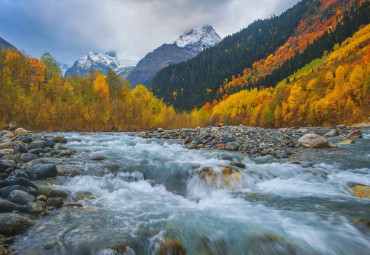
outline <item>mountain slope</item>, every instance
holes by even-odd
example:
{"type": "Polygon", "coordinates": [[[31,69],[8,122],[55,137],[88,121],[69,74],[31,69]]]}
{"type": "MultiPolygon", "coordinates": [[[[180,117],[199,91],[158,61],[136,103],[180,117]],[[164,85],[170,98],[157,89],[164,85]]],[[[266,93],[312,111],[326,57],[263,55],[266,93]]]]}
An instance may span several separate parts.
{"type": "MultiPolygon", "coordinates": [[[[297,54],[304,51],[312,42],[333,30],[338,22],[342,20],[344,11],[358,7],[364,0],[304,0],[299,3],[279,16],[264,20],[258,20],[239,32],[226,38],[215,47],[200,54],[187,62],[169,67],[159,72],[150,85],[151,90],[159,97],[163,97],[165,102],[172,104],[177,108],[189,110],[203,105],[208,101],[219,100],[224,94],[231,94],[245,88],[245,84],[253,82],[262,85],[261,80],[297,54]]],[[[331,50],[330,43],[317,45],[319,50],[331,50]]],[[[300,65],[305,64],[312,60],[305,56],[300,59],[300,65]]],[[[273,86],[273,83],[269,83],[264,86],[273,86]]],[[[290,71],[298,70],[291,67],[290,71]]],[[[289,64],[298,64],[293,62],[289,64]]]]}
{"type": "Polygon", "coordinates": [[[182,35],[175,41],[170,44],[164,44],[158,48],[146,55],[143,59],[139,61],[135,68],[131,71],[128,77],[132,85],[143,84],[148,85],[154,76],[162,69],[170,65],[182,62],[194,57],[202,51],[217,44],[222,39],[211,26],[203,26],[189,31],[182,35]]]}
{"type": "Polygon", "coordinates": [[[16,48],[16,47],[2,38],[0,36],[0,47],[7,49],[11,49],[16,48]]]}

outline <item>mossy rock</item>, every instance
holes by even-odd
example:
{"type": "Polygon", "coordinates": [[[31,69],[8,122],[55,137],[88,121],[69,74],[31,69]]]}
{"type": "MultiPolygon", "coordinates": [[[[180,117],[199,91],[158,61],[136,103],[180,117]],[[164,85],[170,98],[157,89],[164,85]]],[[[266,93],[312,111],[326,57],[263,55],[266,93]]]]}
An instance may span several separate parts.
{"type": "Polygon", "coordinates": [[[185,255],[186,253],[186,249],[184,245],[178,240],[176,239],[166,238],[161,244],[159,252],[159,255],[185,255]]]}

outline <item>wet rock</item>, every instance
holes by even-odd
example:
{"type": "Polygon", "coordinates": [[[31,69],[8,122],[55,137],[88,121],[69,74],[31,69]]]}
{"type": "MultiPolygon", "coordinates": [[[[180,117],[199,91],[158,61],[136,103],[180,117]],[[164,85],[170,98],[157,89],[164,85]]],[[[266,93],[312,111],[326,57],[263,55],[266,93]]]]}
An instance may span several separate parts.
{"type": "Polygon", "coordinates": [[[91,156],[91,160],[97,161],[101,161],[106,159],[106,157],[105,156],[101,156],[97,155],[92,157],[91,156]]]}
{"type": "Polygon", "coordinates": [[[186,253],[186,249],[185,247],[179,240],[175,239],[166,238],[165,240],[161,242],[159,253],[161,255],[185,255],[186,253]]]}
{"type": "Polygon", "coordinates": [[[1,182],[0,183],[0,188],[1,188],[9,186],[18,185],[25,187],[32,187],[36,189],[37,189],[37,187],[34,183],[27,179],[22,177],[18,177],[12,176],[1,182]]]}
{"type": "Polygon", "coordinates": [[[184,141],[183,141],[185,145],[186,145],[192,142],[192,139],[190,137],[186,137],[188,138],[184,139],[184,141]]]}
{"type": "Polygon", "coordinates": [[[41,140],[35,140],[37,141],[33,141],[28,145],[28,149],[30,150],[38,148],[40,148],[44,149],[46,146],[46,142],[41,140]]]}
{"type": "Polygon", "coordinates": [[[35,197],[24,191],[20,190],[14,190],[10,192],[8,198],[7,196],[7,200],[11,201],[12,202],[17,204],[24,205],[28,203],[29,202],[33,202],[35,199],[35,197]]]}
{"type": "Polygon", "coordinates": [[[63,206],[74,207],[82,207],[84,206],[80,203],[76,202],[64,202],[62,206],[65,207],[63,206]]]}
{"type": "Polygon", "coordinates": [[[1,148],[0,153],[6,156],[9,155],[14,155],[14,149],[2,149],[1,148]]]}
{"type": "Polygon", "coordinates": [[[294,254],[296,255],[305,254],[301,249],[292,243],[289,242],[279,236],[270,234],[266,234],[264,235],[256,236],[252,237],[252,241],[251,254],[274,254],[279,255],[294,254]]]}
{"type": "Polygon", "coordinates": [[[328,140],[321,136],[317,134],[313,133],[308,133],[310,134],[306,134],[299,139],[298,142],[298,146],[301,146],[307,148],[329,148],[331,147],[328,140]]]}
{"type": "Polygon", "coordinates": [[[364,185],[359,185],[361,184],[357,185],[356,185],[352,187],[352,190],[355,192],[356,196],[360,197],[361,198],[370,198],[370,186],[364,185]]]}
{"type": "Polygon", "coordinates": [[[19,136],[18,141],[28,144],[32,142],[32,138],[27,136],[23,136],[25,137],[20,137],[19,136]]]}
{"type": "Polygon", "coordinates": [[[34,179],[43,179],[56,177],[58,173],[56,168],[55,164],[51,163],[46,163],[48,164],[44,164],[36,165],[27,169],[27,171],[31,173],[34,179]]]}
{"type": "Polygon", "coordinates": [[[45,142],[45,147],[43,149],[47,147],[48,148],[53,148],[54,146],[54,142],[52,140],[45,138],[34,138],[34,141],[37,141],[35,142],[40,141],[45,142]]]}
{"type": "Polygon", "coordinates": [[[8,186],[0,189],[0,196],[3,198],[7,198],[9,196],[10,192],[12,192],[14,190],[21,190],[27,192],[27,189],[25,187],[18,185],[11,185],[13,186],[8,186]]]}
{"type": "Polygon", "coordinates": [[[164,131],[163,128],[159,128],[158,127],[157,132],[160,133],[164,131]]]}
{"type": "Polygon", "coordinates": [[[11,132],[9,132],[5,134],[2,136],[9,139],[12,139],[16,136],[11,132]]]}
{"type": "Polygon", "coordinates": [[[31,161],[37,159],[36,155],[35,155],[31,153],[23,153],[22,155],[21,153],[20,160],[24,163],[26,163],[31,161]]]}
{"type": "Polygon", "coordinates": [[[79,175],[79,171],[77,170],[68,170],[60,168],[57,168],[58,173],[63,176],[67,176],[72,177],[79,175]]]}
{"type": "Polygon", "coordinates": [[[32,202],[27,203],[27,209],[29,213],[36,214],[41,214],[45,212],[46,210],[45,204],[44,202],[39,200],[40,201],[32,202]]]}
{"type": "Polygon", "coordinates": [[[15,131],[15,136],[20,137],[27,136],[29,135],[28,131],[22,128],[17,128],[15,131]]]}
{"type": "Polygon", "coordinates": [[[20,144],[19,144],[15,146],[14,145],[14,149],[16,153],[27,153],[28,151],[24,145],[20,144]]]}
{"type": "Polygon", "coordinates": [[[4,143],[0,143],[0,149],[13,149],[14,147],[14,146],[13,142],[2,142],[4,143]]]}
{"type": "Polygon", "coordinates": [[[4,171],[8,169],[8,168],[12,168],[12,165],[5,161],[1,160],[0,161],[0,173],[6,172],[4,171]]]}
{"type": "Polygon", "coordinates": [[[58,197],[56,198],[49,198],[46,203],[46,206],[49,207],[53,207],[60,208],[63,204],[64,202],[62,198],[58,197]]]}
{"type": "Polygon", "coordinates": [[[37,155],[44,154],[45,152],[45,150],[41,148],[34,148],[36,149],[32,149],[28,152],[35,155],[37,155]]]}
{"type": "Polygon", "coordinates": [[[350,139],[345,139],[343,140],[337,144],[341,145],[347,145],[355,143],[355,141],[350,139]]]}
{"type": "Polygon", "coordinates": [[[355,222],[359,222],[363,224],[368,227],[370,227],[370,221],[366,219],[361,218],[357,218],[353,221],[355,222]]]}
{"type": "Polygon", "coordinates": [[[354,131],[347,136],[346,139],[362,138],[363,137],[362,134],[361,130],[358,130],[354,131]]]}
{"type": "Polygon", "coordinates": [[[42,195],[43,195],[49,198],[53,198],[57,197],[66,198],[68,195],[68,193],[62,190],[54,189],[48,186],[44,185],[40,185],[38,188],[38,190],[33,192],[33,194],[37,196],[42,195]]]}
{"type": "Polygon", "coordinates": [[[0,213],[9,212],[11,212],[17,210],[17,205],[7,200],[0,198],[0,213]]]}
{"type": "Polygon", "coordinates": [[[232,137],[228,136],[222,136],[222,139],[221,140],[223,144],[225,144],[229,142],[233,142],[234,140],[232,137]]]}
{"type": "Polygon", "coordinates": [[[47,197],[44,195],[38,195],[36,198],[36,200],[39,200],[45,202],[47,201],[47,197]]]}
{"type": "Polygon", "coordinates": [[[237,151],[240,146],[240,144],[236,142],[230,142],[226,144],[225,149],[229,151],[237,151]]]}
{"type": "Polygon", "coordinates": [[[23,233],[24,232],[29,228],[34,225],[34,222],[32,221],[27,217],[25,217],[15,213],[2,213],[4,214],[0,214],[0,234],[7,236],[12,236],[23,233]]]}
{"type": "Polygon", "coordinates": [[[54,143],[60,143],[64,144],[67,143],[67,139],[63,136],[55,136],[57,137],[53,137],[52,140],[54,143]]]}
{"type": "Polygon", "coordinates": [[[204,180],[211,184],[217,188],[225,188],[233,190],[239,188],[242,183],[242,182],[244,175],[239,171],[235,169],[228,167],[223,167],[220,169],[218,168],[214,169],[210,167],[203,167],[199,172],[198,170],[198,175],[204,180]]]}
{"type": "Polygon", "coordinates": [[[332,137],[339,136],[340,135],[340,131],[338,129],[334,129],[325,134],[326,137],[332,137]]]}
{"type": "Polygon", "coordinates": [[[233,166],[241,168],[245,168],[246,166],[246,165],[240,162],[231,162],[230,165],[233,166]]]}

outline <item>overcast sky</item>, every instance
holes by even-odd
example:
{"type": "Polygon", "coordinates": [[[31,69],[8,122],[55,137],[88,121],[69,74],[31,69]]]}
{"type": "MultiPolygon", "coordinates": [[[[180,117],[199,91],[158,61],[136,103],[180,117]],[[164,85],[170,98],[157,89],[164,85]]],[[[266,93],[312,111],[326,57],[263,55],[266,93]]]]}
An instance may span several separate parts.
{"type": "Polygon", "coordinates": [[[221,37],[234,33],[245,27],[256,19],[269,17],[273,14],[277,15],[297,3],[300,0],[103,0],[0,0],[0,36],[20,49],[23,49],[32,56],[39,57],[44,51],[48,51],[60,62],[71,64],[77,59],[90,51],[99,52],[116,51],[120,59],[139,60],[149,52],[161,45],[172,41],[189,29],[207,24],[212,25],[221,37]]]}

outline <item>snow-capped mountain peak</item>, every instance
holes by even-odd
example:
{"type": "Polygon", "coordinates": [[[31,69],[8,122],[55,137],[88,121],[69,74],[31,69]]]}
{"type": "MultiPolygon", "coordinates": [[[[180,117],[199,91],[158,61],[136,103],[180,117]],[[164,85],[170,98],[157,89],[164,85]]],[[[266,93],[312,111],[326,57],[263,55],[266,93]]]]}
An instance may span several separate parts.
{"type": "Polygon", "coordinates": [[[186,32],[182,35],[174,42],[178,47],[185,48],[191,48],[194,50],[199,52],[209,47],[211,47],[215,45],[222,40],[221,39],[221,38],[213,28],[213,27],[209,25],[205,25],[207,26],[198,27],[186,32]]]}

